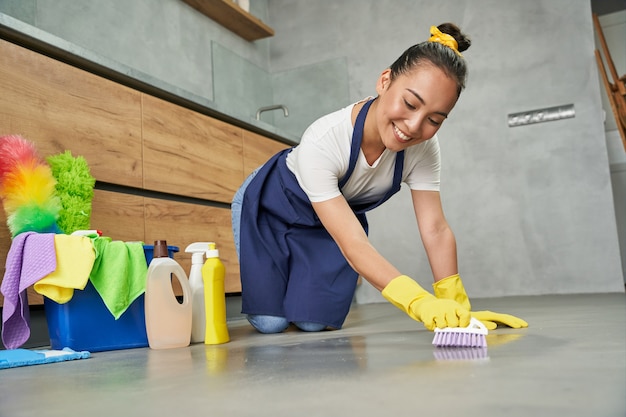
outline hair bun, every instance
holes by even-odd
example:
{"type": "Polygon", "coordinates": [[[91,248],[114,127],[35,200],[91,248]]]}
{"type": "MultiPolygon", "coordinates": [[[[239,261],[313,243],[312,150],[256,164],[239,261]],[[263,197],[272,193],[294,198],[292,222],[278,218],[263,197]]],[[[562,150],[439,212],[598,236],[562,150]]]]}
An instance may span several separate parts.
{"type": "Polygon", "coordinates": [[[457,25],[449,22],[443,23],[436,27],[442,32],[452,36],[457,42],[458,48],[457,46],[458,52],[462,52],[468,49],[471,45],[471,39],[463,33],[457,25]]]}

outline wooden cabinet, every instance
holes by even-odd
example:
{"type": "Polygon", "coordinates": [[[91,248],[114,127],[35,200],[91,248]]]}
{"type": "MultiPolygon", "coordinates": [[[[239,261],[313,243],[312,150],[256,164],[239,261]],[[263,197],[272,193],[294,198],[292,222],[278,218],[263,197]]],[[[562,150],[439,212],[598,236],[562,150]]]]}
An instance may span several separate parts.
{"type": "Polygon", "coordinates": [[[92,204],[91,227],[102,231],[103,235],[111,237],[113,240],[132,241],[142,240],[145,235],[145,219],[144,197],[136,195],[100,190],[95,190],[92,204]]]}
{"type": "Polygon", "coordinates": [[[144,188],[169,193],[182,195],[214,201],[229,203],[243,179],[242,166],[242,129],[162,100],[144,94],[143,99],[143,164],[144,188]]]}
{"type": "Polygon", "coordinates": [[[243,172],[245,177],[268,160],[272,156],[281,150],[290,146],[273,140],[252,132],[243,130],[243,172]]]}
{"type": "MultiPolygon", "coordinates": [[[[181,249],[174,257],[188,273],[191,266],[191,255],[183,252],[188,244],[199,241],[215,241],[226,268],[226,291],[232,293],[240,292],[239,267],[232,234],[229,204],[245,175],[264,162],[273,154],[287,145],[119,84],[0,39],[0,135],[18,134],[35,143],[40,156],[44,157],[70,150],[73,155],[85,157],[97,182],[92,207],[91,226],[115,240],[152,242],[163,239],[181,249]]],[[[4,277],[6,257],[12,243],[3,208],[0,212],[0,271],[4,277]]],[[[29,304],[41,304],[44,300],[30,288],[29,304]]],[[[0,307],[4,298],[0,294],[0,307]]]]}
{"type": "Polygon", "coordinates": [[[0,39],[0,135],[11,134],[20,134],[35,143],[41,155],[46,156],[69,150],[75,155],[82,155],[87,161],[94,176],[100,181],[138,187],[142,187],[141,102],[141,93],[5,41],[0,39]]]}
{"type": "Polygon", "coordinates": [[[169,244],[180,246],[180,252],[174,256],[188,274],[191,266],[191,254],[185,253],[184,249],[191,243],[199,241],[212,241],[216,243],[226,270],[225,289],[227,293],[234,293],[242,291],[239,276],[239,267],[231,227],[231,213],[229,209],[179,202],[145,198],[145,215],[146,243],[166,238],[169,244]]]}

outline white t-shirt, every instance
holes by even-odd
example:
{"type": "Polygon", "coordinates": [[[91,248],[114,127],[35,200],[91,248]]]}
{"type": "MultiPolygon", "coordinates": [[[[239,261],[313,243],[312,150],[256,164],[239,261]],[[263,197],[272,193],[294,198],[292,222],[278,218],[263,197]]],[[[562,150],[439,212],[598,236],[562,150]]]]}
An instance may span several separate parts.
{"type": "MultiPolygon", "coordinates": [[[[370,166],[361,150],[355,168],[350,178],[340,191],[338,183],[348,170],[353,130],[351,115],[355,103],[342,109],[322,117],[307,128],[300,142],[287,156],[287,166],[295,175],[299,184],[312,202],[322,202],[343,194],[347,201],[352,204],[357,204],[377,201],[384,196],[392,185],[396,157],[396,153],[385,149],[381,156],[370,166]]],[[[439,191],[440,179],[440,152],[437,135],[429,140],[405,149],[402,179],[412,190],[426,190],[439,191]]]]}

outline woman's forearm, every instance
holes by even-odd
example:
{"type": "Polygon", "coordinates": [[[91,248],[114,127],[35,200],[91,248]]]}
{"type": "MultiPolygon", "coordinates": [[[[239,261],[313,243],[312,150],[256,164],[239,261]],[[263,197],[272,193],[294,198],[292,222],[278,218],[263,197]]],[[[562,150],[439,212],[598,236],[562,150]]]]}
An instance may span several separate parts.
{"type": "Polygon", "coordinates": [[[458,273],[458,269],[456,243],[455,237],[451,229],[447,225],[439,229],[426,232],[422,232],[422,239],[428,258],[435,283],[444,278],[458,273]]]}
{"type": "Polygon", "coordinates": [[[381,255],[368,241],[362,241],[357,243],[348,244],[342,251],[345,257],[354,270],[376,288],[381,291],[384,289],[391,280],[401,275],[401,272],[381,255]]]}

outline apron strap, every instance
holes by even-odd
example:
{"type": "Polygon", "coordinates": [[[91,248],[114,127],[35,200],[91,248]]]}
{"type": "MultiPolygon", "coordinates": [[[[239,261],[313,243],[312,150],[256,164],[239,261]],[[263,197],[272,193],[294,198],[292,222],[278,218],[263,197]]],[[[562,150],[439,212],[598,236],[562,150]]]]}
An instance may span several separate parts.
{"type": "MultiPolygon", "coordinates": [[[[375,98],[365,103],[358,115],[356,120],[352,137],[351,150],[349,164],[347,172],[338,184],[340,189],[346,184],[354,170],[360,153],[366,116],[371,105],[375,98]]],[[[377,207],[387,200],[400,189],[401,185],[404,160],[404,150],[397,153],[394,170],[394,175],[392,185],[386,194],[379,201],[372,204],[365,204],[358,207],[353,207],[357,212],[368,211],[377,207]]]]}
{"type": "Polygon", "coordinates": [[[364,125],[367,113],[372,103],[375,99],[375,98],[365,103],[361,110],[359,112],[356,120],[352,137],[351,150],[349,164],[347,172],[338,184],[340,189],[347,183],[356,165],[360,152],[363,135],[364,125]]]}

